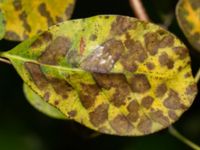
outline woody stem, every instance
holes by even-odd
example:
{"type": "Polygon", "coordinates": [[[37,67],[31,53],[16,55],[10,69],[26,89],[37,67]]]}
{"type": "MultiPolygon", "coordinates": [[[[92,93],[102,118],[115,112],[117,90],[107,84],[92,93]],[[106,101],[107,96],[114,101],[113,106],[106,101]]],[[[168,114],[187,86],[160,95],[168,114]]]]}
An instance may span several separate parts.
{"type": "Polygon", "coordinates": [[[146,21],[150,21],[150,19],[147,13],[146,12],[146,11],[143,5],[141,0],[129,0],[131,7],[133,10],[136,17],[142,20],[146,21]]]}

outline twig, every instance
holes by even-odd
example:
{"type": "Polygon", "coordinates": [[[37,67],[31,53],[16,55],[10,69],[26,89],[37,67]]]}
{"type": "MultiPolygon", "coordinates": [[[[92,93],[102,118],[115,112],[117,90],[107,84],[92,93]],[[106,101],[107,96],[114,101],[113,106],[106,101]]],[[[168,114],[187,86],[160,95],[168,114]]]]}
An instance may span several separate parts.
{"type": "Polygon", "coordinates": [[[0,62],[4,62],[5,63],[10,64],[12,63],[8,60],[4,58],[0,57],[0,62]]]}
{"type": "Polygon", "coordinates": [[[200,150],[200,147],[194,143],[192,142],[188,139],[182,135],[172,126],[170,126],[169,129],[169,133],[184,143],[190,147],[195,150],[200,150]]]}
{"type": "Polygon", "coordinates": [[[200,67],[198,71],[196,74],[195,79],[195,80],[197,84],[200,79],[200,67]]]}
{"type": "Polygon", "coordinates": [[[132,8],[134,12],[134,13],[136,16],[138,18],[145,21],[150,21],[150,19],[146,12],[146,11],[143,5],[141,0],[131,0],[129,1],[132,8]]]}

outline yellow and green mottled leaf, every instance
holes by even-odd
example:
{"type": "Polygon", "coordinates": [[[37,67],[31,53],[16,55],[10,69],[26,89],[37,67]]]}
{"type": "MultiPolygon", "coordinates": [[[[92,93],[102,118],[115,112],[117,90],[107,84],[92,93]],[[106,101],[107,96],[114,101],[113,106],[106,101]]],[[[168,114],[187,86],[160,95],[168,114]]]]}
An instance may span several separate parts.
{"type": "Polygon", "coordinates": [[[200,1],[198,0],[179,0],[179,1],[176,8],[176,14],[178,21],[179,25],[187,38],[191,44],[192,44],[194,48],[200,52],[200,1]]]}
{"type": "Polygon", "coordinates": [[[0,0],[0,9],[3,13],[6,21],[5,26],[6,33],[4,38],[11,40],[20,41],[29,38],[27,37],[31,37],[37,33],[44,30],[47,30],[48,27],[60,22],[67,20],[71,16],[74,6],[75,0],[0,0]]]}
{"type": "Polygon", "coordinates": [[[41,112],[51,117],[59,119],[66,119],[65,115],[61,113],[58,109],[46,102],[29,87],[28,85],[24,84],[23,87],[25,95],[29,103],[35,108],[41,112]]]}
{"type": "Polygon", "coordinates": [[[76,121],[94,130],[104,133],[110,134],[135,136],[149,134],[160,130],[167,127],[178,119],[191,105],[197,92],[196,84],[192,75],[188,50],[183,43],[172,34],[160,27],[154,24],[141,21],[131,17],[108,15],[68,21],[51,27],[49,30],[25,41],[10,51],[3,53],[2,56],[8,58],[12,63],[23,80],[43,99],[50,104],[56,107],[68,118],[76,121]]]}
{"type": "Polygon", "coordinates": [[[4,18],[2,12],[0,10],[0,38],[1,40],[4,36],[5,32],[4,22],[4,18]]]}

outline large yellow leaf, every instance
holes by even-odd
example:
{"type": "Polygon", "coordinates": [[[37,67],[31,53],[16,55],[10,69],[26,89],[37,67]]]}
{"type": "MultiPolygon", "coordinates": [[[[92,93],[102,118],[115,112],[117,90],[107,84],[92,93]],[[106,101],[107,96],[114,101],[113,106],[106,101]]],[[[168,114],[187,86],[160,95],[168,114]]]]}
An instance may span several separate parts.
{"type": "Polygon", "coordinates": [[[68,119],[72,119],[90,128],[100,132],[110,134],[135,136],[149,134],[167,127],[178,119],[184,111],[188,109],[192,103],[197,92],[196,84],[192,76],[188,51],[184,44],[173,35],[159,26],[132,18],[123,16],[96,16],[90,18],[67,21],[52,27],[47,31],[25,41],[10,51],[0,54],[10,60],[24,81],[41,97],[47,102],[60,110],[68,119]]]}
{"type": "Polygon", "coordinates": [[[179,25],[187,38],[189,41],[193,46],[196,49],[200,52],[200,0],[179,0],[179,2],[177,5],[176,10],[176,14],[178,21],[179,25]]]}
{"type": "Polygon", "coordinates": [[[75,0],[0,0],[0,9],[3,13],[6,21],[5,27],[6,33],[4,38],[11,40],[20,41],[32,36],[41,31],[45,30],[50,26],[63,21],[67,20],[71,16],[74,6],[75,0]]]}

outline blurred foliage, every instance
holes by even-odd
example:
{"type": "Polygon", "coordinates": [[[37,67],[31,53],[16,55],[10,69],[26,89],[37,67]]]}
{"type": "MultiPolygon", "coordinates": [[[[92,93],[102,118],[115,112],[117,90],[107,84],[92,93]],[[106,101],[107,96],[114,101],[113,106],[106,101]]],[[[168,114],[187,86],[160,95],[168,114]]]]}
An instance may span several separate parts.
{"type": "Polygon", "coordinates": [[[194,48],[200,52],[200,1],[198,0],[180,0],[177,5],[176,10],[176,14],[179,25],[185,35],[190,43],[192,44],[194,48]]]}
{"type": "MultiPolygon", "coordinates": [[[[92,131],[88,131],[85,127],[80,128],[78,124],[68,121],[54,120],[42,114],[30,106],[22,92],[22,81],[12,67],[5,64],[0,63],[1,72],[0,77],[0,135],[0,149],[5,150],[30,150],[34,149],[39,150],[50,150],[81,149],[85,148],[89,150],[97,149],[101,150],[104,149],[127,150],[165,149],[180,150],[189,150],[191,149],[173,137],[165,130],[152,135],[141,137],[120,137],[105,135],[101,135],[95,138],[88,138],[88,137],[92,131]]],[[[163,23],[160,14],[167,15],[169,12],[173,14],[172,20],[169,26],[169,30],[175,34],[185,42],[190,50],[192,61],[193,74],[195,74],[198,68],[200,67],[199,56],[189,44],[178,26],[177,21],[174,16],[174,13],[177,0],[143,0],[149,14],[153,22],[161,24],[163,23]]],[[[129,6],[129,1],[103,0],[77,0],[77,3],[74,14],[71,18],[82,18],[100,14],[119,14],[133,16],[132,11],[129,6]]],[[[199,120],[200,112],[200,100],[200,95],[198,94],[192,106],[179,120],[175,125],[176,128],[188,138],[200,145],[200,118],[199,120]]],[[[4,40],[0,40],[0,49],[3,51],[11,49],[19,43],[15,42],[11,42],[4,40]]]]}
{"type": "MultiPolygon", "coordinates": [[[[34,0],[34,2],[31,0],[0,0],[0,13],[1,11],[3,15],[5,20],[4,26],[5,30],[5,34],[4,38],[7,39],[17,41],[21,41],[30,37],[41,31],[45,30],[50,26],[68,19],[71,17],[74,7],[75,0],[34,0]]],[[[1,13],[0,14],[0,20],[1,18],[1,13]]],[[[1,24],[0,22],[0,26],[1,28],[1,24]]]]}

